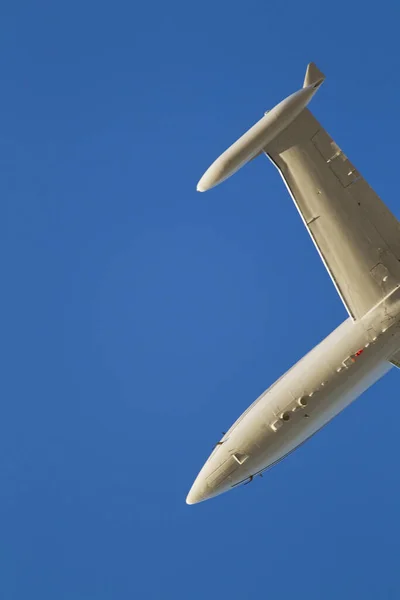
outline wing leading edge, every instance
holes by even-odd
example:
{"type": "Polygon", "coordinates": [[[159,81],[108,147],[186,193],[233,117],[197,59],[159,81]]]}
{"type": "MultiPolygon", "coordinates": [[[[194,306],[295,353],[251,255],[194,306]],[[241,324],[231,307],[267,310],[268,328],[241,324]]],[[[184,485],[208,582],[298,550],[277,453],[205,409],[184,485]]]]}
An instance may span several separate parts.
{"type": "Polygon", "coordinates": [[[333,281],[350,315],[354,320],[360,319],[400,285],[400,224],[308,109],[304,110],[264,151],[278,169],[333,281]]]}

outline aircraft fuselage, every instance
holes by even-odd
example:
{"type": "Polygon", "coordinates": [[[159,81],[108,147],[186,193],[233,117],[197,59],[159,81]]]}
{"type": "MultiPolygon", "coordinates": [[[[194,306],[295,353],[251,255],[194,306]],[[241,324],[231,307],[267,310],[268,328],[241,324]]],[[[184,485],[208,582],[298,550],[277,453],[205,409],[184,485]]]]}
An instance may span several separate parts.
{"type": "MultiPolygon", "coordinates": [[[[260,153],[266,155],[278,170],[309,234],[347,310],[350,317],[268,389],[247,409],[218,443],[196,479],[187,497],[188,505],[213,497],[253,478],[282,459],[315,433],[388,371],[395,364],[400,367],[400,223],[306,106],[326,78],[313,62],[307,68],[302,88],[279,103],[216,159],[198,182],[197,189],[204,192],[224,181],[260,153]]],[[[287,266],[287,273],[294,267],[292,263],[287,266]]]]}
{"type": "Polygon", "coordinates": [[[361,320],[353,322],[350,318],[344,322],[261,395],[241,416],[219,442],[200,472],[187,497],[187,503],[193,504],[225,492],[241,483],[245,483],[289,454],[327,423],[393,367],[388,359],[400,348],[400,288],[361,320]]]}

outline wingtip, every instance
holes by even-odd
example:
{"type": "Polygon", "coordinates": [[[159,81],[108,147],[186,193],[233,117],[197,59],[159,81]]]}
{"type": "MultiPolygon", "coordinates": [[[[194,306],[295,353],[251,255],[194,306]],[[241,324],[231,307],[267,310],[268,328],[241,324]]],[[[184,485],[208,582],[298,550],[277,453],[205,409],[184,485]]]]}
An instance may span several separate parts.
{"type": "Polygon", "coordinates": [[[310,62],[307,67],[303,87],[315,86],[322,83],[325,79],[325,75],[320,71],[314,62],[310,62]]]}

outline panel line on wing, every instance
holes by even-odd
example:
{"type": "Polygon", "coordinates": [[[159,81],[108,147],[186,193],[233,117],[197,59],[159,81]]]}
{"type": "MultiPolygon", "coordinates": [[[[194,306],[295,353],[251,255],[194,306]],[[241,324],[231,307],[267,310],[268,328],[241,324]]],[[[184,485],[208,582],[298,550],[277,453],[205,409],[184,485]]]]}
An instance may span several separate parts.
{"type": "Polygon", "coordinates": [[[350,308],[347,304],[340,288],[319,247],[297,203],[294,195],[279,166],[275,162],[271,155],[265,153],[272,163],[275,166],[279,173],[299,214],[302,221],[306,228],[317,251],[334,285],[336,290],[346,309],[350,317],[355,321],[355,317],[350,308]]]}
{"type": "Polygon", "coordinates": [[[307,108],[263,151],[279,171],[288,191],[349,314],[353,320],[360,319],[385,298],[400,284],[400,224],[387,207],[361,176],[359,172],[313,116],[307,108]]]}

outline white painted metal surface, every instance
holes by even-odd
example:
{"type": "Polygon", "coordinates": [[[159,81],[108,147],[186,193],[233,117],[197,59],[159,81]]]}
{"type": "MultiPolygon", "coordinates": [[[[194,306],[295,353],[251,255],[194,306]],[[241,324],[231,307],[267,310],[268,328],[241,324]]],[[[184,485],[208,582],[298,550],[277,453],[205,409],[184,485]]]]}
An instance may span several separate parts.
{"type": "Polygon", "coordinates": [[[321,428],[387,372],[393,365],[400,366],[400,228],[399,223],[305,106],[312,97],[311,88],[324,80],[322,75],[312,63],[307,70],[304,89],[279,104],[281,112],[273,110],[274,118],[267,127],[257,124],[214,163],[198,183],[202,191],[220,183],[258,153],[262,149],[277,167],[332,279],[349,313],[350,317],[302,359],[255,401],[233,425],[220,441],[203,467],[188,494],[187,503],[193,504],[218,495],[248,481],[286,456],[321,428]]]}

